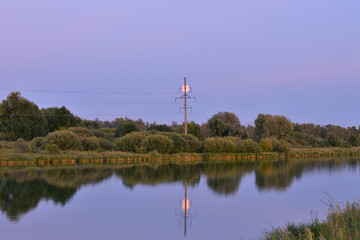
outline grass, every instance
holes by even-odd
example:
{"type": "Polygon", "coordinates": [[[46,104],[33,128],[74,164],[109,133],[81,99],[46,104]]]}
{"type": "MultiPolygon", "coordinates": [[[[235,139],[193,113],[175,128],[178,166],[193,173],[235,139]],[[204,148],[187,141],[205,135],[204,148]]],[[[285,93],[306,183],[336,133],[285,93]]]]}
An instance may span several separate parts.
{"type": "Polygon", "coordinates": [[[54,153],[42,150],[35,153],[22,149],[20,143],[5,141],[0,141],[0,165],[18,165],[19,161],[22,161],[21,165],[42,165],[51,164],[59,162],[63,162],[70,161],[72,164],[74,160],[76,164],[99,163],[112,163],[116,164],[127,163],[149,163],[170,162],[174,163],[185,162],[194,162],[203,161],[207,162],[220,161],[239,161],[246,162],[291,159],[314,158],[319,158],[360,157],[360,148],[293,148],[289,154],[273,152],[251,153],[189,153],[167,154],[161,154],[154,152],[143,154],[129,153],[114,151],[69,151],[54,153]]]}
{"type": "Polygon", "coordinates": [[[322,223],[316,218],[305,224],[304,223],[298,224],[289,223],[284,227],[274,228],[270,231],[265,232],[263,239],[268,240],[360,240],[360,202],[358,201],[351,203],[347,202],[343,208],[340,204],[335,204],[330,195],[329,200],[325,203],[328,207],[328,214],[326,219],[322,223]]]}

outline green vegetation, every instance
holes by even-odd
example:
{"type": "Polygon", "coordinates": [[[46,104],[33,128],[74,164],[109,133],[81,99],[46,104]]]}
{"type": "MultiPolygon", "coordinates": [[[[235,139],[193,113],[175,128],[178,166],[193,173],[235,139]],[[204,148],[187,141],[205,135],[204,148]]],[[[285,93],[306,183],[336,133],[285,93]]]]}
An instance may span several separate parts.
{"type": "Polygon", "coordinates": [[[264,239],[269,240],[319,240],[323,239],[332,240],[355,240],[360,239],[360,202],[355,202],[351,204],[348,201],[343,209],[339,204],[336,205],[331,198],[327,204],[329,208],[327,217],[325,221],[321,222],[316,218],[306,224],[293,224],[291,223],[282,228],[277,228],[265,233],[264,239]]]}
{"type": "Polygon", "coordinates": [[[241,137],[243,133],[242,128],[242,127],[238,118],[234,113],[224,112],[219,112],[211,117],[208,121],[208,126],[211,135],[221,137],[232,136],[236,136],[241,137]]]}
{"type": "MultiPolygon", "coordinates": [[[[13,141],[12,148],[20,153],[28,152],[39,153],[46,152],[57,153],[65,151],[87,151],[91,152],[118,151],[137,153],[214,153],[248,153],[271,152],[289,153],[295,148],[321,148],[336,147],[343,148],[358,147],[360,130],[355,127],[346,128],[330,125],[323,126],[311,124],[303,124],[293,123],[284,116],[261,114],[254,120],[254,125],[242,126],[239,119],[234,113],[220,112],[212,116],[207,123],[200,125],[194,122],[188,123],[188,135],[182,134],[184,130],[184,124],[179,125],[175,122],[170,125],[144,122],[140,119],[136,120],[117,118],[113,121],[85,120],[75,116],[65,107],[40,109],[37,105],[22,97],[19,92],[11,92],[6,99],[0,103],[0,141],[13,141]]],[[[3,149],[0,145],[0,151],[7,152],[3,149]]]]}

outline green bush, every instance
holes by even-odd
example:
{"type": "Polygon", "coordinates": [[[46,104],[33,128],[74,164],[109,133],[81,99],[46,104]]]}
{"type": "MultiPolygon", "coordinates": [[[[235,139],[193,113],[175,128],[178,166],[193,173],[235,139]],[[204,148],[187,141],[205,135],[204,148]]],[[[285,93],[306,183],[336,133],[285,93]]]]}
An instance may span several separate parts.
{"type": "Polygon", "coordinates": [[[103,129],[97,129],[93,130],[94,137],[95,136],[99,138],[103,138],[109,140],[109,141],[114,139],[114,131],[109,130],[107,128],[103,129]]]}
{"type": "Polygon", "coordinates": [[[204,152],[215,153],[232,153],[237,152],[238,146],[238,139],[234,137],[227,137],[219,138],[221,137],[216,137],[214,138],[207,138],[204,142],[204,152]]]}
{"type": "Polygon", "coordinates": [[[188,144],[187,143],[187,148],[185,152],[192,152],[190,153],[199,152],[201,150],[202,146],[202,144],[196,136],[189,134],[185,135],[182,135],[185,140],[186,140],[188,144]]]}
{"type": "Polygon", "coordinates": [[[251,139],[245,139],[247,140],[243,140],[239,143],[241,143],[245,149],[246,153],[257,153],[261,151],[261,149],[259,143],[256,142],[251,139]]]}
{"type": "Polygon", "coordinates": [[[295,145],[305,146],[318,147],[321,145],[321,139],[319,139],[312,135],[302,132],[295,132],[294,135],[295,136],[291,139],[289,139],[294,141],[295,142],[291,142],[295,145]]]}
{"type": "Polygon", "coordinates": [[[6,133],[2,132],[0,132],[0,140],[6,140],[6,133]]]}
{"type": "Polygon", "coordinates": [[[273,151],[273,147],[271,139],[266,138],[262,138],[264,139],[261,139],[260,143],[261,151],[264,152],[271,152],[273,151]]]}
{"type": "Polygon", "coordinates": [[[33,138],[29,143],[29,151],[34,152],[36,152],[42,149],[43,149],[43,147],[44,137],[35,137],[37,138],[33,138]]]}
{"type": "Polygon", "coordinates": [[[226,138],[219,139],[219,141],[221,152],[228,153],[236,153],[237,151],[237,141],[233,139],[231,139],[224,137],[226,138]]]}
{"type": "Polygon", "coordinates": [[[113,150],[114,146],[113,142],[108,140],[104,138],[98,138],[99,144],[101,149],[106,150],[113,150]]]}
{"type": "Polygon", "coordinates": [[[59,149],[58,145],[54,144],[46,144],[45,149],[47,151],[52,154],[56,154],[60,153],[60,149],[59,149]]]}
{"type": "Polygon", "coordinates": [[[128,120],[130,121],[126,121],[120,124],[117,128],[114,135],[115,138],[121,137],[129,133],[134,132],[138,132],[139,130],[136,125],[132,120],[128,120]]]}
{"type": "Polygon", "coordinates": [[[15,148],[18,152],[22,152],[23,153],[28,151],[29,149],[28,147],[29,143],[24,140],[25,139],[20,138],[18,139],[14,142],[14,146],[15,148]]]}
{"type": "Polygon", "coordinates": [[[221,150],[217,141],[217,138],[213,137],[212,137],[204,140],[203,145],[203,152],[214,153],[220,153],[221,151],[221,150]]]}
{"type": "Polygon", "coordinates": [[[141,152],[141,144],[143,140],[145,137],[145,135],[139,132],[132,132],[118,139],[115,143],[115,149],[118,150],[126,152],[141,152]]]}
{"type": "Polygon", "coordinates": [[[163,135],[157,134],[153,134],[155,135],[150,135],[145,138],[142,142],[141,145],[146,152],[151,152],[155,150],[159,152],[160,153],[168,153],[174,148],[173,144],[173,140],[170,139],[170,138],[163,135]]]}
{"type": "MultiPolygon", "coordinates": [[[[359,140],[357,135],[350,135],[348,139],[348,143],[349,143],[354,147],[358,147],[359,145],[359,140]]],[[[1,140],[1,136],[0,138],[1,140]]]]}
{"type": "Polygon", "coordinates": [[[176,133],[170,132],[164,132],[164,133],[160,135],[163,135],[169,138],[173,141],[173,147],[170,152],[171,153],[175,153],[188,152],[189,148],[189,142],[185,139],[184,135],[176,133]]]}
{"type": "Polygon", "coordinates": [[[94,136],[93,131],[87,128],[81,127],[70,127],[72,128],[68,128],[67,130],[73,133],[78,136],[86,137],[90,137],[94,136]]]}
{"type": "Polygon", "coordinates": [[[98,139],[94,136],[92,137],[84,137],[82,140],[83,149],[86,151],[93,151],[99,149],[100,147],[98,139]]]}
{"type": "Polygon", "coordinates": [[[274,137],[269,138],[269,139],[271,142],[273,147],[273,151],[276,152],[284,152],[286,153],[290,152],[292,147],[291,144],[284,140],[279,140],[274,137]]]}
{"type": "Polygon", "coordinates": [[[57,131],[49,133],[45,138],[44,143],[45,145],[50,144],[55,144],[62,150],[82,150],[82,143],[80,137],[76,136],[73,132],[66,130],[62,130],[64,131],[57,131]]]}

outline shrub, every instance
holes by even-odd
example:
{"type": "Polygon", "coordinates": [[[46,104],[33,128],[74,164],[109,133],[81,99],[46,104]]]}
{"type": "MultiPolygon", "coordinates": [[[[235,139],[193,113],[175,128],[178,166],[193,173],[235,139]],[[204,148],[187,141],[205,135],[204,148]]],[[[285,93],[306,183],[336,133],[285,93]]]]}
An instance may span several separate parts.
{"type": "Polygon", "coordinates": [[[185,152],[199,152],[201,150],[202,146],[202,144],[196,136],[189,134],[185,135],[182,135],[185,140],[186,140],[188,144],[187,145],[187,150],[186,148],[185,152]]]}
{"type": "Polygon", "coordinates": [[[267,138],[262,138],[264,139],[261,139],[260,143],[261,151],[264,152],[272,152],[273,150],[273,146],[271,140],[267,138]]]}
{"type": "Polygon", "coordinates": [[[145,137],[142,133],[138,132],[132,132],[118,139],[115,144],[115,149],[118,150],[126,152],[138,152],[141,146],[141,144],[143,140],[145,137]]]}
{"type": "Polygon", "coordinates": [[[68,128],[67,130],[73,133],[78,136],[89,137],[90,137],[94,136],[93,131],[87,128],[81,127],[70,127],[72,128],[68,128]]]}
{"type": "Polygon", "coordinates": [[[321,139],[317,139],[315,136],[308,134],[304,132],[295,132],[294,134],[294,138],[289,140],[293,140],[295,142],[291,142],[295,145],[307,146],[318,147],[320,146],[321,139]]]}
{"type": "Polygon", "coordinates": [[[145,138],[142,142],[141,145],[145,150],[146,152],[150,152],[156,150],[160,153],[169,153],[173,148],[173,140],[170,139],[170,138],[163,135],[157,134],[153,134],[155,135],[150,135],[145,138]]]}
{"type": "Polygon", "coordinates": [[[242,141],[241,142],[245,148],[246,152],[249,153],[256,153],[260,152],[261,149],[259,143],[256,142],[251,139],[247,139],[242,141]]]}
{"type": "Polygon", "coordinates": [[[60,153],[60,149],[59,149],[58,145],[54,144],[47,144],[46,143],[45,150],[52,154],[55,154],[60,153]]]}
{"type": "Polygon", "coordinates": [[[214,138],[207,138],[204,142],[204,152],[219,153],[232,153],[237,152],[238,146],[238,140],[240,140],[240,139],[233,137],[227,137],[219,138],[221,137],[216,137],[214,138]]]}
{"type": "Polygon", "coordinates": [[[6,140],[6,134],[4,132],[0,132],[0,140],[6,140]]]}
{"type": "Polygon", "coordinates": [[[278,152],[283,152],[287,153],[290,152],[292,147],[291,144],[284,140],[279,140],[274,137],[269,138],[269,139],[271,142],[273,147],[273,151],[278,152]]]}
{"type": "Polygon", "coordinates": [[[64,150],[81,150],[82,146],[81,139],[72,132],[67,130],[62,130],[64,131],[57,131],[49,133],[45,138],[44,143],[45,145],[50,144],[54,144],[58,145],[59,149],[64,150]]]}
{"type": "Polygon", "coordinates": [[[237,150],[237,141],[233,138],[221,138],[217,140],[220,145],[221,152],[228,153],[235,153],[237,150]]]}
{"type": "Polygon", "coordinates": [[[219,148],[219,144],[217,143],[217,139],[213,137],[211,138],[207,138],[203,143],[203,152],[216,153],[217,153],[221,152],[219,148]]]}
{"type": "Polygon", "coordinates": [[[114,136],[115,137],[121,137],[129,133],[134,132],[138,132],[139,130],[136,125],[133,121],[130,120],[120,124],[116,130],[114,136]]]}
{"type": "Polygon", "coordinates": [[[37,138],[33,138],[29,143],[29,151],[33,152],[37,152],[39,150],[43,148],[44,137],[35,137],[37,138]]]}
{"type": "MultiPolygon", "coordinates": [[[[359,145],[359,141],[358,136],[354,135],[350,135],[348,139],[348,142],[354,147],[358,147],[359,145]]],[[[1,136],[0,138],[1,140],[1,136]]]]}
{"type": "Polygon", "coordinates": [[[114,137],[116,130],[115,128],[99,128],[101,129],[97,129],[93,130],[94,135],[97,137],[105,138],[106,139],[110,141],[114,139],[114,137]]]}
{"type": "Polygon", "coordinates": [[[25,139],[20,138],[18,139],[14,142],[15,149],[18,151],[23,153],[28,151],[28,145],[29,143],[24,140],[25,139]]]}
{"type": "Polygon", "coordinates": [[[171,132],[163,132],[165,133],[161,134],[169,138],[173,141],[173,147],[170,153],[177,153],[184,152],[188,152],[189,148],[189,142],[185,139],[184,135],[179,134],[171,132]]]}
{"type": "Polygon", "coordinates": [[[98,138],[99,144],[100,147],[104,150],[113,150],[114,146],[113,142],[110,141],[104,138],[98,138]]]}
{"type": "Polygon", "coordinates": [[[83,149],[86,151],[91,151],[99,149],[100,147],[98,139],[94,136],[92,137],[84,137],[82,140],[83,149]]]}
{"type": "Polygon", "coordinates": [[[110,131],[107,129],[97,129],[93,130],[94,137],[95,136],[99,138],[103,138],[109,140],[109,141],[114,139],[114,131],[110,131]]]}

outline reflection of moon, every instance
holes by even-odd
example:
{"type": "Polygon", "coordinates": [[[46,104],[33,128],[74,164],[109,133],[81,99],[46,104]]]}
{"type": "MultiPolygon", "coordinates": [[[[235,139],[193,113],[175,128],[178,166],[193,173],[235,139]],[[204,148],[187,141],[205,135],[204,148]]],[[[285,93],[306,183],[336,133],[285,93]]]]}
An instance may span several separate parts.
{"type": "MultiPolygon", "coordinates": [[[[190,200],[186,199],[186,210],[190,209],[189,208],[189,201],[190,200]]],[[[182,202],[182,208],[185,212],[185,198],[182,202]]]]}
{"type": "Polygon", "coordinates": [[[183,84],[182,88],[181,88],[184,93],[189,91],[190,88],[187,84],[186,86],[184,85],[183,84]]]}

